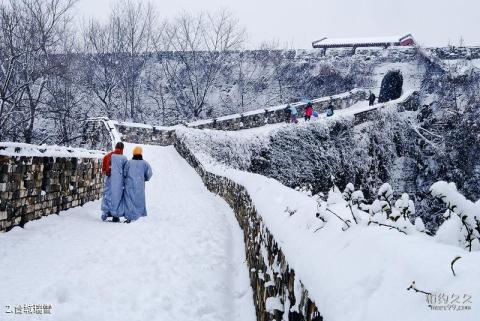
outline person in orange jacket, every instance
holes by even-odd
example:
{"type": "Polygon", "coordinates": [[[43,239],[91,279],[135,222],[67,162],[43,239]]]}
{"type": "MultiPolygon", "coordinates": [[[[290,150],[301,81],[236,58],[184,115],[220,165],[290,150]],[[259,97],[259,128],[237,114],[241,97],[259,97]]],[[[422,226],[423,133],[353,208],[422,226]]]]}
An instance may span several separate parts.
{"type": "Polygon", "coordinates": [[[145,193],[145,182],[150,180],[153,174],[152,169],[148,162],[143,159],[143,152],[141,146],[136,146],[133,151],[133,158],[127,162],[124,168],[125,188],[125,192],[124,196],[125,200],[125,216],[126,220],[125,223],[129,223],[136,220],[141,217],[147,216],[147,211],[145,193]]]}
{"type": "Polygon", "coordinates": [[[124,145],[122,142],[118,142],[115,147],[114,151],[107,153],[104,157],[102,163],[102,173],[105,177],[105,182],[101,207],[102,213],[101,217],[104,222],[108,217],[112,216],[112,222],[119,222],[120,217],[124,216],[124,196],[123,198],[124,188],[123,169],[128,159],[123,154],[124,145]]]}

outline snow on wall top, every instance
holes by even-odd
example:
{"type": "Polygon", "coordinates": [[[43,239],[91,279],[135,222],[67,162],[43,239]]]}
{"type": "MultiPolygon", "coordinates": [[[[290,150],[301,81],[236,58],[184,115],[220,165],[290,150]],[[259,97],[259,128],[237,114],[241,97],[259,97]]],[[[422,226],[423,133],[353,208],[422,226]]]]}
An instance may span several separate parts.
{"type": "Polygon", "coordinates": [[[86,158],[102,158],[104,155],[104,153],[100,151],[90,150],[79,148],[73,148],[61,146],[51,145],[36,145],[21,143],[4,142],[0,142],[0,155],[4,156],[8,156],[47,157],[63,157],[86,158]]]}
{"type": "MultiPolygon", "coordinates": [[[[249,111],[242,114],[235,114],[219,117],[214,119],[218,122],[234,119],[241,118],[241,116],[249,116],[258,114],[262,114],[266,111],[273,112],[271,111],[283,110],[288,104],[277,105],[277,106],[258,109],[249,111]]],[[[353,89],[351,91],[331,96],[323,97],[311,100],[313,104],[334,99],[339,99],[346,98],[351,95],[359,92],[364,91],[361,89],[353,89]]],[[[215,120],[211,119],[198,120],[200,121],[191,122],[187,124],[188,128],[211,123],[215,120]]],[[[297,107],[306,104],[303,100],[298,102],[292,103],[289,105],[297,107]]]]}
{"type": "MultiPolygon", "coordinates": [[[[324,225],[314,216],[318,210],[316,201],[310,197],[287,187],[275,180],[261,175],[237,170],[217,163],[204,153],[194,153],[207,171],[230,179],[246,188],[258,212],[267,227],[281,247],[290,265],[305,286],[325,320],[341,321],[345,320],[358,321],[384,321],[387,314],[391,320],[460,320],[471,321],[479,319],[474,309],[467,311],[432,311],[428,305],[425,295],[406,290],[413,280],[420,288],[438,294],[480,296],[480,277],[477,272],[480,265],[480,256],[476,252],[468,253],[463,249],[443,244],[424,234],[406,236],[393,230],[373,226],[355,225],[343,233],[341,221],[332,218],[324,225]],[[461,254],[463,262],[457,266],[458,271],[457,276],[453,276],[449,266],[452,259],[461,254]],[[289,214],[288,209],[295,211],[293,215],[289,214]]],[[[330,209],[347,219],[351,215],[340,194],[338,203],[329,203],[330,209]]],[[[183,134],[188,135],[187,130],[183,134]]]]}
{"type": "Polygon", "coordinates": [[[398,44],[404,39],[412,35],[408,34],[401,36],[391,36],[371,37],[349,38],[328,38],[326,37],[311,43],[315,46],[344,46],[342,45],[348,46],[355,45],[388,44],[398,44]]]}

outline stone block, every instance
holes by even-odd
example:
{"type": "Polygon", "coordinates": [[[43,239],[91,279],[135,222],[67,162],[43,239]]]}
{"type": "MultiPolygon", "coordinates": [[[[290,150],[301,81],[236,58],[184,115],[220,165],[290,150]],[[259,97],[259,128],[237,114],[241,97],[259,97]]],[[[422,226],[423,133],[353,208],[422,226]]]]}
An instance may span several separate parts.
{"type": "Polygon", "coordinates": [[[46,187],[46,191],[47,193],[58,192],[61,190],[60,185],[47,185],[46,187]]]}
{"type": "Polygon", "coordinates": [[[27,205],[24,210],[24,213],[33,213],[35,210],[35,205],[33,204],[29,205],[27,205]]]}

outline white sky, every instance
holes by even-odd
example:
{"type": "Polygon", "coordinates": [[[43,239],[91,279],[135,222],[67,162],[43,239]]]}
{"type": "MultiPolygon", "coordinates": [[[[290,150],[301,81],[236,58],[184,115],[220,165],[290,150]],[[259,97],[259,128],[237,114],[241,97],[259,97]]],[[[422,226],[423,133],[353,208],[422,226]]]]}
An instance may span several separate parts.
{"type": "MultiPolygon", "coordinates": [[[[194,13],[202,11],[214,11],[220,8],[226,8],[236,15],[240,22],[247,29],[249,47],[255,47],[263,41],[275,40],[294,48],[311,48],[311,42],[323,37],[363,37],[392,35],[411,33],[421,45],[442,46],[449,44],[458,45],[461,36],[467,45],[480,45],[480,0],[474,0],[150,0],[162,17],[172,18],[183,10],[194,13]]],[[[92,17],[103,19],[109,15],[112,0],[79,0],[76,9],[80,19],[88,19],[92,17]]]]}

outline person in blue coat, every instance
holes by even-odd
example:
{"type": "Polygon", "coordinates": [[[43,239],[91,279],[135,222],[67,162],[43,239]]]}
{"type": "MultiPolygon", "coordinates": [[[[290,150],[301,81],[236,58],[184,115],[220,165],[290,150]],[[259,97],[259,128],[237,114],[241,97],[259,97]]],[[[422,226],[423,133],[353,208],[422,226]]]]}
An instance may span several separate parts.
{"type": "Polygon", "coordinates": [[[112,217],[112,222],[119,222],[120,217],[124,216],[124,201],[123,197],[124,189],[124,184],[123,173],[124,167],[127,162],[127,158],[123,155],[124,143],[118,142],[115,147],[115,150],[105,155],[102,162],[102,172],[105,177],[103,196],[101,208],[102,210],[102,220],[105,221],[108,217],[112,217]]]}
{"type": "Polygon", "coordinates": [[[124,167],[125,189],[124,195],[126,208],[125,212],[126,224],[136,220],[140,217],[147,215],[145,196],[145,182],[150,180],[153,174],[150,164],[143,159],[141,146],[136,146],[133,151],[133,159],[128,161],[124,167]]]}
{"type": "Polygon", "coordinates": [[[326,116],[329,117],[333,116],[334,112],[334,108],[332,104],[329,104],[329,105],[326,112],[326,116]]]}
{"type": "Polygon", "coordinates": [[[295,106],[291,105],[290,104],[291,118],[291,122],[294,123],[298,123],[297,117],[298,113],[298,112],[295,106]]]}

